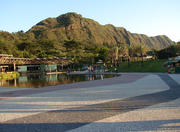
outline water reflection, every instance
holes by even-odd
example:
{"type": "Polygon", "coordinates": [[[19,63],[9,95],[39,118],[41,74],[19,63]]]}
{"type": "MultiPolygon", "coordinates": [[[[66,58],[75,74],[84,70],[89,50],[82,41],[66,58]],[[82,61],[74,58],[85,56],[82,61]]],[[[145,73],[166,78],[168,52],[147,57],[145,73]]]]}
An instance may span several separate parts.
{"type": "Polygon", "coordinates": [[[29,74],[21,75],[19,78],[11,80],[1,80],[0,82],[0,86],[15,87],[39,88],[40,87],[53,85],[64,84],[72,83],[77,82],[83,81],[96,80],[103,80],[105,78],[110,78],[118,75],[107,74],[105,75],[76,75],[58,74],[47,75],[43,74],[37,74],[33,73],[35,74],[29,74]]]}

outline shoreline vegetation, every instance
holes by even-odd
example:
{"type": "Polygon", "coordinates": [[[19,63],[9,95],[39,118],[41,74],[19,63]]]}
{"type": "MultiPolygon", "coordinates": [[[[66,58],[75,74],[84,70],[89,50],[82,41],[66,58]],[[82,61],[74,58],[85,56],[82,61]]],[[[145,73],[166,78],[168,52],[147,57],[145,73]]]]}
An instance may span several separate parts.
{"type": "Polygon", "coordinates": [[[16,78],[20,76],[20,73],[16,72],[4,72],[0,73],[0,80],[10,80],[16,78]]]}

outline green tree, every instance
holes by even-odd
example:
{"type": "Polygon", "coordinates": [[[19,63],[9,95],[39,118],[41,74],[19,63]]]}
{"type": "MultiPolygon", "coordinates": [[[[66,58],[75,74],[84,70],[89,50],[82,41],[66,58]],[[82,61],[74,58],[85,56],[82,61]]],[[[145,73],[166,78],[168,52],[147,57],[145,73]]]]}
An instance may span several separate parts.
{"type": "Polygon", "coordinates": [[[28,58],[37,57],[38,56],[38,52],[40,49],[39,45],[36,43],[30,41],[24,40],[26,41],[21,42],[18,44],[17,45],[18,50],[22,52],[23,56],[23,57],[28,58]]]}
{"type": "Polygon", "coordinates": [[[110,51],[110,55],[112,56],[110,56],[112,64],[116,67],[118,63],[119,57],[119,50],[118,46],[114,46],[110,51]]]}
{"type": "Polygon", "coordinates": [[[157,58],[158,60],[158,51],[157,50],[153,48],[152,51],[153,58],[156,60],[157,58]]]}
{"type": "Polygon", "coordinates": [[[175,48],[176,52],[175,50],[177,56],[180,56],[180,42],[177,42],[175,48]]]}
{"type": "Polygon", "coordinates": [[[55,46],[55,42],[52,40],[41,39],[37,41],[37,46],[39,46],[37,50],[39,52],[38,55],[40,57],[52,57],[59,56],[59,52],[55,46]]]}
{"type": "Polygon", "coordinates": [[[122,61],[123,57],[127,57],[129,54],[128,55],[129,51],[128,53],[128,46],[130,45],[126,44],[120,44],[119,51],[119,56],[122,63],[122,61]]]}
{"type": "Polygon", "coordinates": [[[98,50],[97,46],[96,46],[92,44],[88,45],[86,45],[84,49],[84,61],[85,59],[87,64],[92,64],[92,66],[95,62],[95,58],[99,57],[98,56],[98,50]]]}
{"type": "Polygon", "coordinates": [[[84,49],[83,48],[82,43],[74,41],[75,40],[70,40],[72,41],[66,41],[64,42],[64,46],[66,49],[66,53],[67,57],[71,57],[74,63],[78,63],[82,58],[84,53],[84,49]]]}
{"type": "Polygon", "coordinates": [[[0,53],[3,54],[13,54],[13,49],[14,51],[15,47],[12,42],[8,41],[7,41],[0,39],[0,53]]]}
{"type": "Polygon", "coordinates": [[[136,45],[132,44],[128,45],[127,46],[127,50],[128,48],[127,52],[128,62],[128,66],[130,66],[130,63],[132,59],[132,57],[134,57],[137,52],[137,50],[136,45]]]}
{"type": "Polygon", "coordinates": [[[98,56],[96,57],[96,61],[101,60],[106,63],[108,60],[108,58],[110,51],[108,48],[104,47],[100,48],[98,50],[98,56]]]}
{"type": "Polygon", "coordinates": [[[0,54],[4,54],[7,53],[8,47],[7,48],[5,44],[1,39],[0,41],[0,54]]]}
{"type": "Polygon", "coordinates": [[[148,47],[144,44],[140,44],[138,47],[138,52],[140,53],[141,59],[141,64],[143,67],[143,62],[144,62],[143,58],[147,51],[148,51],[148,47]]]}

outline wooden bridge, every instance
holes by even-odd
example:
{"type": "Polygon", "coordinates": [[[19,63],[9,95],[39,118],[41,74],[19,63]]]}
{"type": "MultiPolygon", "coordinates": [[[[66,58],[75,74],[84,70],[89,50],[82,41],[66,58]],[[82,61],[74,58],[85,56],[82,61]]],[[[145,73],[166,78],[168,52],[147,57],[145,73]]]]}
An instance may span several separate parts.
{"type": "Polygon", "coordinates": [[[13,57],[13,55],[4,54],[0,54],[0,65],[33,65],[48,64],[53,64],[62,65],[60,66],[71,64],[72,62],[71,60],[64,58],[60,58],[56,57],[52,58],[19,58],[13,57]]]}

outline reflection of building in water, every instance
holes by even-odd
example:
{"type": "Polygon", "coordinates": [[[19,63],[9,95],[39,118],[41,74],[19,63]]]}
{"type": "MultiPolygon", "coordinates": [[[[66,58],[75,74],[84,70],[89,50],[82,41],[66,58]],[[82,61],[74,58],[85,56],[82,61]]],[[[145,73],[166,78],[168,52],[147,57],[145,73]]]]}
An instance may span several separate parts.
{"type": "Polygon", "coordinates": [[[28,81],[28,80],[27,76],[22,76],[18,77],[18,82],[23,83],[29,82],[28,81]]]}
{"type": "Polygon", "coordinates": [[[11,80],[4,80],[0,81],[0,86],[10,86],[14,87],[16,86],[18,87],[35,88],[47,86],[53,85],[64,84],[75,82],[78,82],[88,80],[95,80],[107,78],[114,77],[112,74],[107,76],[107,74],[105,75],[96,74],[90,75],[71,75],[63,74],[51,75],[36,73],[27,73],[29,74],[24,74],[19,77],[19,78],[11,80]]]}
{"type": "Polygon", "coordinates": [[[0,80],[0,86],[8,86],[6,87],[11,86],[16,87],[17,85],[17,79],[13,79],[11,80],[0,80]]]}
{"type": "Polygon", "coordinates": [[[104,75],[102,74],[89,74],[85,76],[85,79],[86,81],[91,80],[95,80],[99,79],[103,80],[104,79],[104,75]]]}
{"type": "Polygon", "coordinates": [[[51,74],[46,76],[46,81],[51,82],[59,80],[58,79],[58,75],[56,74],[51,74]]]}
{"type": "Polygon", "coordinates": [[[102,74],[101,75],[101,80],[105,79],[104,78],[102,74]]]}
{"type": "Polygon", "coordinates": [[[85,79],[86,81],[91,80],[95,80],[95,75],[94,75],[89,74],[85,76],[85,79]]]}
{"type": "Polygon", "coordinates": [[[99,74],[95,75],[96,79],[100,79],[103,80],[104,79],[104,75],[102,74],[99,74]]]}
{"type": "Polygon", "coordinates": [[[0,86],[5,86],[6,82],[6,80],[1,80],[0,82],[0,86]]]}

